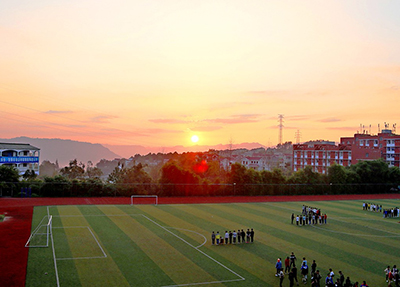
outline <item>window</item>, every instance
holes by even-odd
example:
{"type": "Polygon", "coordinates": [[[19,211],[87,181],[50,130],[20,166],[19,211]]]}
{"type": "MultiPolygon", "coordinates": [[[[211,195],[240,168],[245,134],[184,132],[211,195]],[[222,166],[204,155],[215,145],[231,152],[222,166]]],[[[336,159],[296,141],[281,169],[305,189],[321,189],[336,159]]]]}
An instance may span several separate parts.
{"type": "Polygon", "coordinates": [[[366,153],[365,156],[367,159],[369,157],[369,153],[366,153]]]}

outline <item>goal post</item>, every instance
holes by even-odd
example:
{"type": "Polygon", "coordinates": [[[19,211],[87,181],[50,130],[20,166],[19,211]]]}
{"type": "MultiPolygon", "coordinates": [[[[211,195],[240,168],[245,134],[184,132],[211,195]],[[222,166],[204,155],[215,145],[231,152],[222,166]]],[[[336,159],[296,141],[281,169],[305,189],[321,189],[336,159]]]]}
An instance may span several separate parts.
{"type": "MultiPolygon", "coordinates": [[[[154,198],[154,202],[153,200],[150,204],[154,204],[155,202],[155,205],[158,205],[158,196],[156,195],[131,195],[131,204],[132,206],[135,202],[135,198],[137,199],[150,198],[154,198]]],[[[136,204],[138,204],[138,201],[136,201],[136,204]]],[[[145,203],[140,203],[143,204],[145,203]]]]}
{"type": "Polygon", "coordinates": [[[48,247],[49,245],[49,238],[52,233],[52,216],[44,216],[40,223],[39,224],[33,232],[32,232],[25,245],[25,247],[48,247]]]}

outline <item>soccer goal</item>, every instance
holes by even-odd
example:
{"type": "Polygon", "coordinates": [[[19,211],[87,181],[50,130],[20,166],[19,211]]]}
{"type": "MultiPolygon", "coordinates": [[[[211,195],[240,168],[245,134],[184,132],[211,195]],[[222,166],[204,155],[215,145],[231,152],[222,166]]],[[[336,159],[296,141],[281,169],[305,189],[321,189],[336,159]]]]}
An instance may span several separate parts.
{"type": "Polygon", "coordinates": [[[52,216],[45,216],[41,221],[34,231],[32,233],[27,241],[25,245],[25,247],[48,247],[49,245],[49,236],[51,235],[52,231],[52,216]]]}
{"type": "Polygon", "coordinates": [[[153,204],[158,205],[158,196],[156,195],[131,195],[131,205],[136,204],[153,204]]]}

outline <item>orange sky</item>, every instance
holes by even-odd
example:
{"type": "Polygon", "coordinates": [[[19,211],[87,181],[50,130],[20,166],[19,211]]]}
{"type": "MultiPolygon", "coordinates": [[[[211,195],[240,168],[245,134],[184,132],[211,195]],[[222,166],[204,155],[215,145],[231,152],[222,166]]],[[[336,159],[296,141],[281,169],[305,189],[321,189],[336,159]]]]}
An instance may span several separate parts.
{"type": "Polygon", "coordinates": [[[205,145],[250,142],[258,142],[264,145],[276,145],[278,141],[278,114],[284,114],[283,141],[295,141],[295,131],[301,131],[301,141],[320,139],[338,141],[340,136],[351,136],[364,125],[374,133],[386,122],[392,125],[398,121],[400,88],[400,1],[375,1],[234,1],[203,0],[127,1],[117,0],[97,1],[1,0],[0,5],[0,138],[22,136],[69,139],[106,144],[157,146],[191,145],[190,139],[195,133],[200,138],[196,144],[205,145]]]}

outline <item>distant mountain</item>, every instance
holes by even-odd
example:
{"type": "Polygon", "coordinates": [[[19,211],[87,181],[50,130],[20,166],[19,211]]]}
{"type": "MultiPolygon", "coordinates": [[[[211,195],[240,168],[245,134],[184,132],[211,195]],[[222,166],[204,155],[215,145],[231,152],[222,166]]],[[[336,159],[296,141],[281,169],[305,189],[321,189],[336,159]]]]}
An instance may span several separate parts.
{"type": "Polygon", "coordinates": [[[234,144],[231,146],[228,144],[222,144],[210,146],[205,145],[183,146],[161,147],[147,147],[139,145],[103,145],[110,150],[120,155],[124,158],[129,158],[137,154],[144,155],[151,153],[166,153],[175,152],[179,153],[190,152],[202,152],[207,151],[211,149],[219,150],[234,149],[249,149],[249,150],[262,147],[265,148],[267,147],[257,143],[243,143],[239,144],[234,144]]]}
{"type": "Polygon", "coordinates": [[[111,151],[107,148],[100,144],[95,144],[70,140],[38,138],[20,137],[16,138],[6,139],[0,139],[0,142],[27,143],[40,149],[40,162],[47,160],[53,163],[58,159],[59,166],[62,167],[67,166],[71,160],[76,159],[80,162],[86,163],[91,160],[95,164],[102,159],[109,159],[120,158],[121,156],[111,151]]]}
{"type": "Polygon", "coordinates": [[[232,144],[232,147],[228,144],[222,144],[211,146],[203,145],[162,147],[148,147],[137,145],[107,145],[95,144],[70,140],[56,139],[21,137],[7,139],[0,139],[0,142],[27,143],[33,146],[40,148],[40,162],[47,160],[54,163],[57,159],[60,167],[67,166],[71,160],[76,159],[86,164],[88,161],[92,161],[94,165],[102,159],[129,158],[137,154],[144,155],[151,153],[167,153],[202,152],[212,149],[218,150],[237,149],[253,149],[262,147],[267,148],[259,143],[250,143],[232,144]]]}

